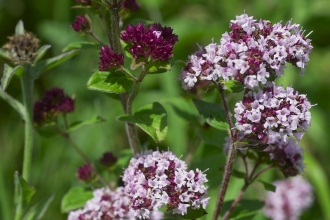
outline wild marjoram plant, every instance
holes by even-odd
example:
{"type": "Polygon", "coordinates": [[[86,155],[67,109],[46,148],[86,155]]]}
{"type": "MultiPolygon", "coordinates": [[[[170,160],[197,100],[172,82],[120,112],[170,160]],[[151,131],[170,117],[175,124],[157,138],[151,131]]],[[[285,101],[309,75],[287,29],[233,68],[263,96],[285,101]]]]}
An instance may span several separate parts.
{"type": "MultiPolygon", "coordinates": [[[[93,190],[75,186],[62,199],[62,212],[68,212],[68,220],[143,219],[157,219],[172,218],[197,219],[207,214],[205,210],[212,195],[207,195],[206,176],[205,171],[188,169],[188,165],[170,151],[171,147],[166,151],[142,151],[137,131],[138,127],[148,134],[157,144],[166,138],[168,128],[166,110],[158,101],[144,106],[133,112],[132,107],[135,99],[139,93],[141,83],[148,74],[163,73],[171,70],[173,56],[173,48],[179,37],[169,28],[156,23],[148,25],[141,23],[134,25],[129,24],[122,30],[123,21],[141,7],[135,0],[75,0],[79,4],[74,8],[87,8],[99,17],[104,29],[107,42],[103,42],[93,31],[92,22],[88,15],[79,15],[71,26],[74,31],[91,36],[96,42],[75,42],[64,48],[63,53],[53,58],[39,61],[50,46],[46,45],[39,49],[39,40],[32,34],[24,31],[23,22],[18,22],[15,35],[9,38],[10,42],[0,50],[0,55],[10,60],[16,67],[5,64],[4,73],[1,81],[0,96],[10,104],[21,116],[25,125],[25,139],[22,175],[15,173],[15,188],[16,220],[22,219],[26,208],[35,191],[29,184],[29,177],[34,130],[45,136],[59,134],[65,138],[82,158],[85,164],[78,169],[77,175],[80,180],[94,186],[93,190]],[[65,115],[75,110],[74,101],[59,88],[54,88],[45,92],[45,96],[33,104],[33,83],[42,73],[68,59],[80,52],[91,48],[100,48],[99,70],[93,73],[87,83],[88,89],[117,95],[125,113],[116,119],[125,123],[128,142],[133,155],[128,166],[121,175],[123,185],[119,185],[101,175],[105,172],[113,172],[118,159],[112,152],[105,152],[99,162],[93,164],[80,148],[75,144],[69,135],[70,132],[84,125],[102,122],[102,118],[96,117],[80,122],[69,123],[65,115]],[[5,91],[13,74],[21,78],[23,102],[16,100],[5,91]],[[63,124],[57,119],[63,116],[63,124]]],[[[287,178],[302,174],[304,167],[302,149],[298,144],[311,123],[310,104],[305,95],[301,95],[291,87],[284,88],[275,84],[276,79],[284,75],[285,63],[290,63],[304,71],[312,46],[298,24],[280,23],[273,24],[269,21],[261,20],[257,22],[245,13],[230,22],[230,32],[223,34],[219,44],[213,42],[189,56],[180,76],[182,87],[190,92],[214,88],[219,91],[223,108],[219,105],[195,99],[193,103],[204,120],[204,124],[215,128],[219,132],[229,132],[224,148],[227,158],[216,204],[213,210],[213,220],[219,218],[230,177],[233,175],[244,180],[243,188],[221,218],[228,219],[240,201],[247,188],[266,171],[272,168],[278,168],[287,178]],[[238,93],[244,91],[242,101],[237,102],[232,114],[227,101],[227,93],[238,93]],[[245,172],[232,170],[236,155],[243,160],[245,172]],[[254,165],[251,171],[248,163],[254,165]]],[[[297,194],[302,205],[296,209],[288,206],[280,215],[275,213],[274,200],[267,197],[265,212],[267,216],[273,219],[297,219],[302,209],[311,204],[311,187],[306,183],[297,194]]],[[[47,201],[31,208],[25,215],[24,219],[39,219],[53,198],[51,196],[47,201]]],[[[276,182],[275,185],[284,191],[286,186],[292,190],[293,185],[276,182]]],[[[275,186],[269,183],[261,181],[267,190],[275,191],[275,186]]]]}

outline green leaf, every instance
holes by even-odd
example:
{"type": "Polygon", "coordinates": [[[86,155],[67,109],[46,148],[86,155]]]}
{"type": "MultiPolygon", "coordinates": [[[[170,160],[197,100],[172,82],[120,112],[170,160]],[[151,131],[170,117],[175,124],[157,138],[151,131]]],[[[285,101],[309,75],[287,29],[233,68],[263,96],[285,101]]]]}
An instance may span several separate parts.
{"type": "Polygon", "coordinates": [[[11,53],[4,49],[0,48],[0,57],[2,57],[6,59],[11,60],[11,53]]]}
{"type": "Polygon", "coordinates": [[[259,181],[262,185],[263,183],[264,188],[268,191],[270,191],[275,192],[276,190],[276,186],[270,183],[266,182],[262,180],[258,180],[258,183],[259,181]]]}
{"type": "Polygon", "coordinates": [[[58,128],[56,124],[54,123],[48,123],[50,124],[45,124],[41,126],[37,126],[36,129],[37,133],[42,136],[46,138],[50,138],[55,136],[59,134],[58,128]]]}
{"type": "Polygon", "coordinates": [[[185,68],[186,66],[186,61],[182,60],[175,60],[174,65],[177,65],[181,68],[185,68]]]}
{"type": "Polygon", "coordinates": [[[139,58],[135,59],[133,58],[130,66],[131,70],[134,70],[146,64],[147,62],[147,58],[139,58]]]}
{"type": "Polygon", "coordinates": [[[54,198],[54,194],[47,198],[46,198],[42,200],[30,208],[28,212],[25,215],[23,219],[24,220],[38,220],[42,218],[47,210],[50,204],[53,200],[54,198]]]}
{"type": "Polygon", "coordinates": [[[61,211],[62,213],[66,212],[83,207],[87,201],[93,198],[93,192],[90,190],[86,190],[82,187],[73,187],[66,193],[62,199],[61,204],[61,211]]]}
{"type": "Polygon", "coordinates": [[[182,216],[180,216],[184,219],[196,219],[201,217],[207,214],[209,214],[201,207],[198,209],[193,209],[190,207],[188,207],[187,212],[188,213],[182,216]]]}
{"type": "Polygon", "coordinates": [[[84,50],[89,49],[94,49],[99,50],[101,46],[99,43],[93,42],[88,42],[82,41],[84,42],[73,42],[71,43],[62,50],[62,52],[65,52],[78,49],[84,50]]]}
{"type": "MultiPolygon", "coordinates": [[[[264,204],[262,201],[249,199],[242,199],[237,205],[231,214],[229,219],[236,219],[234,220],[242,219],[240,220],[247,219],[245,220],[251,219],[256,215],[263,206],[264,204]]],[[[229,208],[233,202],[235,200],[232,200],[224,202],[223,207],[221,211],[221,215],[222,217],[229,208]]]]}
{"type": "Polygon", "coordinates": [[[183,119],[187,121],[191,124],[198,124],[199,120],[199,116],[198,113],[195,108],[194,108],[192,103],[191,100],[186,100],[182,98],[177,98],[173,99],[173,98],[167,101],[176,113],[179,116],[183,119]]]}
{"type": "Polygon", "coordinates": [[[21,176],[16,170],[14,177],[15,187],[15,195],[14,199],[15,203],[17,206],[20,205],[24,206],[28,204],[35,193],[35,189],[29,185],[28,184],[21,176]]]}
{"type": "Polygon", "coordinates": [[[238,142],[235,142],[235,145],[237,149],[247,149],[247,148],[252,150],[261,151],[265,150],[269,145],[257,140],[244,139],[238,142]]]}
{"type": "Polygon", "coordinates": [[[205,143],[217,146],[218,147],[222,147],[223,143],[226,133],[222,132],[221,132],[217,129],[209,126],[207,127],[206,128],[205,126],[198,129],[198,133],[201,138],[205,143]]]}
{"type": "Polygon", "coordinates": [[[14,68],[13,68],[6,64],[4,64],[4,70],[3,75],[1,79],[0,89],[6,90],[7,86],[8,86],[13,75],[15,74],[20,76],[23,75],[24,71],[25,71],[23,67],[19,65],[14,68]]]}
{"type": "Polygon", "coordinates": [[[227,81],[221,80],[221,81],[225,86],[225,90],[227,90],[233,93],[238,93],[244,90],[244,85],[240,82],[235,80],[231,80],[227,81]]]}
{"type": "Polygon", "coordinates": [[[159,103],[158,102],[154,102],[154,103],[146,105],[139,109],[133,114],[135,115],[124,115],[117,118],[117,120],[132,123],[139,127],[152,137],[155,142],[160,142],[164,140],[167,134],[168,129],[167,120],[167,113],[163,106],[159,103]]]}
{"type": "Polygon", "coordinates": [[[24,29],[24,24],[22,20],[20,20],[17,24],[15,28],[15,33],[16,37],[18,35],[20,35],[24,34],[25,30],[24,29]]]}
{"type": "Polygon", "coordinates": [[[42,48],[41,46],[37,52],[37,55],[34,61],[34,64],[36,64],[45,54],[51,46],[52,45],[43,45],[42,48]]]}
{"type": "Polygon", "coordinates": [[[133,85],[133,81],[124,74],[120,72],[116,72],[114,71],[110,72],[102,71],[95,71],[89,79],[87,83],[87,88],[91,90],[94,90],[102,92],[119,94],[124,93],[130,90],[130,89],[133,85]]]}
{"type": "Polygon", "coordinates": [[[43,72],[55,67],[60,64],[66,61],[76,55],[80,51],[76,50],[73,50],[66,52],[54,57],[38,62],[35,67],[36,69],[37,74],[35,75],[35,79],[37,79],[40,75],[43,72]]]}
{"type": "Polygon", "coordinates": [[[151,62],[145,65],[146,69],[147,72],[155,74],[158,73],[163,73],[168,71],[171,70],[171,64],[169,60],[167,61],[159,61],[151,62]]]}
{"type": "Polygon", "coordinates": [[[99,116],[94,116],[86,120],[82,121],[78,121],[71,124],[67,130],[67,132],[71,132],[78,129],[83,126],[88,125],[90,125],[98,123],[105,122],[105,119],[104,119],[99,116]]]}
{"type": "Polygon", "coordinates": [[[220,105],[206,102],[200,100],[194,99],[193,98],[193,102],[199,113],[199,114],[205,118],[206,122],[216,129],[228,131],[229,127],[227,122],[226,121],[225,112],[223,108],[220,105]]]}
{"type": "Polygon", "coordinates": [[[234,169],[233,168],[232,175],[233,176],[240,179],[245,179],[246,175],[245,173],[234,169]]]}

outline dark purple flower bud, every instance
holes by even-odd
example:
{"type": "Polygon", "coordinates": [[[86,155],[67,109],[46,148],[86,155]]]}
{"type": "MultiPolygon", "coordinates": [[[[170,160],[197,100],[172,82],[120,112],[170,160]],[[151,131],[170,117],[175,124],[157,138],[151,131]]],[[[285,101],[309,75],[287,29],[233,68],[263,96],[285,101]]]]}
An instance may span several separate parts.
{"type": "Polygon", "coordinates": [[[136,0],[127,0],[123,3],[122,7],[126,9],[129,9],[131,11],[138,11],[140,8],[140,4],[137,3],[136,0]]]}
{"type": "Polygon", "coordinates": [[[74,100],[70,97],[66,95],[65,95],[63,90],[59,88],[54,88],[46,91],[44,97],[37,101],[34,105],[34,119],[35,123],[39,125],[52,121],[56,117],[62,114],[73,112],[75,108],[74,105],[74,100]]]}
{"type": "Polygon", "coordinates": [[[75,30],[73,31],[80,32],[85,31],[89,29],[90,27],[90,25],[88,19],[84,16],[78,15],[80,16],[77,16],[75,21],[71,24],[71,27],[75,30]]]}
{"type": "Polygon", "coordinates": [[[105,152],[100,160],[100,163],[105,166],[108,167],[110,167],[115,164],[118,159],[118,158],[114,156],[111,152],[106,152],[106,154],[105,152]]]}
{"type": "Polygon", "coordinates": [[[86,164],[78,168],[77,172],[78,178],[82,181],[87,182],[92,180],[95,176],[94,169],[92,165],[90,164],[86,164]]]}
{"type": "Polygon", "coordinates": [[[76,0],[76,2],[84,5],[91,5],[91,0],[76,0]]]}
{"type": "Polygon", "coordinates": [[[172,57],[174,44],[178,41],[178,36],[172,33],[173,30],[169,27],[163,27],[159,24],[154,24],[147,28],[142,24],[138,24],[135,27],[129,24],[126,28],[126,31],[122,32],[121,39],[130,45],[129,50],[135,59],[140,58],[148,58],[152,60],[150,61],[155,61],[159,60],[164,61],[169,59],[172,57]]]}
{"type": "Polygon", "coordinates": [[[103,46],[101,47],[100,56],[99,69],[100,71],[104,71],[108,70],[113,67],[118,67],[123,65],[124,63],[124,55],[122,54],[117,54],[110,49],[111,48],[107,46],[103,46]]]}

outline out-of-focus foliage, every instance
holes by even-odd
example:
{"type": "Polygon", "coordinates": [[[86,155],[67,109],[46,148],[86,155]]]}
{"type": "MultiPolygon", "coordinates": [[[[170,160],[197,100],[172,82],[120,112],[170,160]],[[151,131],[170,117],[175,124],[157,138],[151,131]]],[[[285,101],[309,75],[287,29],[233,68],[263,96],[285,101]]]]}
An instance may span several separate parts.
{"type": "MultiPolygon", "coordinates": [[[[195,44],[206,45],[213,40],[217,42],[225,31],[228,31],[229,21],[244,12],[256,19],[262,18],[273,22],[293,20],[291,22],[301,24],[307,32],[314,31],[310,36],[314,47],[304,77],[299,76],[299,70],[289,66],[285,71],[285,76],[278,82],[286,86],[291,85],[302,94],[307,94],[309,101],[317,105],[311,109],[312,115],[312,125],[301,142],[307,156],[305,177],[311,182],[315,189],[315,201],[312,207],[304,213],[301,219],[330,219],[329,198],[330,167],[328,163],[330,152],[330,116],[330,70],[329,66],[330,54],[330,0],[295,0],[291,1],[271,0],[267,1],[257,0],[248,1],[202,0],[182,0],[178,1],[154,0],[139,0],[142,9],[130,19],[124,22],[125,25],[140,17],[164,24],[173,28],[179,39],[174,51],[174,59],[184,60],[199,47],[195,44]]],[[[76,105],[76,112],[68,117],[71,122],[99,115],[108,122],[84,127],[72,133],[72,137],[91,159],[95,161],[100,158],[105,151],[112,151],[119,156],[122,149],[127,149],[128,145],[124,129],[124,124],[115,118],[124,113],[119,102],[100,93],[86,89],[87,80],[98,67],[99,58],[98,50],[90,50],[80,54],[69,61],[49,71],[36,81],[35,92],[35,100],[41,97],[45,90],[57,86],[63,88],[67,94],[75,95],[76,105]]],[[[69,27],[76,15],[86,13],[81,9],[70,9],[76,3],[72,0],[29,1],[25,0],[0,0],[0,46],[7,42],[6,36],[14,34],[14,27],[20,18],[24,21],[25,29],[34,33],[41,39],[41,44],[51,44],[52,48],[44,56],[49,57],[59,54],[61,50],[71,42],[85,40],[69,27]]],[[[55,193],[55,197],[43,219],[66,219],[66,214],[60,213],[60,200],[70,187],[82,185],[75,176],[76,169],[84,163],[65,140],[58,136],[46,139],[36,134],[33,155],[31,180],[30,184],[36,188],[36,193],[32,200],[32,204],[55,193]]],[[[176,155],[185,157],[196,136],[196,132],[189,123],[178,116],[180,106],[191,112],[187,117],[195,118],[197,111],[186,97],[178,79],[181,67],[175,66],[172,71],[164,74],[148,75],[143,82],[141,92],[133,106],[134,110],[156,101],[164,105],[168,114],[168,138],[158,146],[163,149],[170,148],[176,155]],[[177,103],[176,111],[172,107],[177,103]]],[[[0,214],[0,219],[12,219],[14,211],[14,173],[21,170],[23,150],[23,123],[17,113],[4,101],[0,99],[0,214]]],[[[192,160],[191,166],[203,170],[210,168],[208,172],[211,201],[205,219],[211,218],[222,173],[220,169],[226,161],[221,149],[226,133],[212,128],[210,132],[214,132],[219,141],[201,142],[192,160]]],[[[243,184],[243,180],[232,177],[225,200],[234,199],[243,184]]],[[[246,193],[246,198],[264,199],[264,190],[261,184],[255,183],[246,193]]],[[[19,80],[15,76],[6,90],[16,98],[21,97],[19,80]]],[[[156,148],[157,144],[143,132],[139,131],[142,143],[149,148],[156,148]]],[[[269,172],[261,178],[267,182],[284,177],[278,172],[269,172]]],[[[96,33],[102,33],[98,18],[91,15],[96,33]]],[[[239,93],[228,97],[232,108],[240,98],[239,93]]],[[[205,96],[206,101],[220,102],[217,94],[205,96]]],[[[0,59],[0,72],[2,73],[5,60],[0,59]]],[[[260,212],[254,219],[266,219],[260,212]]],[[[236,169],[240,170],[241,161],[238,161],[236,169]]],[[[114,177],[121,175],[120,170],[115,172],[114,177]]],[[[206,131],[198,131],[201,136],[206,131]]],[[[127,156],[122,164],[127,163],[127,156]]]]}

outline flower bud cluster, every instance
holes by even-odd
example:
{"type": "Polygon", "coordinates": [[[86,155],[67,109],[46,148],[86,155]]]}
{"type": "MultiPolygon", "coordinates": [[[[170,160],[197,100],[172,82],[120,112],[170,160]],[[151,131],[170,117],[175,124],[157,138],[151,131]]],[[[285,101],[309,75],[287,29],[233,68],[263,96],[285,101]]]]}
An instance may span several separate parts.
{"type": "Polygon", "coordinates": [[[59,88],[54,88],[46,91],[44,97],[37,101],[34,105],[34,120],[36,124],[40,125],[48,122],[54,120],[54,118],[62,114],[73,112],[75,107],[74,106],[74,100],[70,97],[66,95],[65,95],[63,90],[59,88]]]}
{"type": "Polygon", "coordinates": [[[205,174],[199,170],[186,172],[187,166],[185,162],[179,159],[172,152],[146,151],[144,153],[136,155],[131,161],[122,178],[131,200],[131,208],[135,211],[135,215],[141,218],[146,218],[149,214],[151,210],[157,210],[163,206],[166,205],[167,210],[172,211],[173,214],[186,214],[188,206],[197,210],[201,205],[204,209],[208,204],[209,198],[206,197],[208,188],[203,185],[207,180],[205,174]]]}
{"type": "Polygon", "coordinates": [[[130,198],[126,194],[124,187],[118,187],[114,192],[109,189],[102,188],[94,190],[93,194],[94,196],[92,199],[87,201],[84,208],[69,212],[68,220],[94,220],[117,219],[135,219],[133,210],[129,209],[129,204],[130,198]]]}
{"type": "Polygon", "coordinates": [[[270,160],[277,166],[284,175],[286,177],[290,177],[295,176],[299,174],[302,174],[305,166],[303,162],[304,157],[303,156],[303,150],[297,143],[297,142],[292,139],[288,139],[285,143],[282,139],[278,139],[276,142],[271,144],[271,145],[264,151],[269,153],[270,160]]]}
{"type": "Polygon", "coordinates": [[[240,102],[236,103],[235,108],[236,128],[245,135],[248,135],[250,139],[257,139],[271,144],[279,139],[283,139],[285,141],[288,136],[294,136],[299,141],[307,130],[311,123],[311,115],[309,110],[311,106],[310,102],[307,100],[306,95],[301,95],[291,87],[284,88],[269,82],[264,88],[263,90],[259,89],[258,92],[249,91],[240,102]]]}
{"type": "Polygon", "coordinates": [[[303,210],[310,206],[313,200],[313,190],[311,185],[301,177],[295,177],[289,180],[277,181],[273,184],[276,186],[276,192],[268,192],[266,196],[265,203],[264,211],[265,215],[273,220],[297,220],[301,214],[303,210]]]}
{"type": "Polygon", "coordinates": [[[227,80],[236,80],[241,82],[249,89],[257,88],[261,84],[266,84],[270,75],[274,73],[278,77],[282,76],[286,61],[302,69],[302,74],[309,59],[309,54],[312,48],[310,41],[303,35],[304,31],[298,28],[299,24],[291,24],[290,20],[287,24],[277,23],[272,25],[270,21],[265,21],[261,20],[258,22],[246,14],[236,16],[236,20],[232,20],[230,26],[231,32],[223,34],[219,44],[212,43],[196,52],[190,56],[186,66],[182,71],[181,76],[184,89],[190,89],[199,81],[209,80],[216,81],[219,79],[227,80]]]}
{"type": "Polygon", "coordinates": [[[117,54],[108,46],[102,46],[101,48],[100,55],[99,70],[102,71],[106,71],[112,68],[122,66],[124,63],[124,55],[122,54],[117,54]]]}
{"type": "Polygon", "coordinates": [[[156,23],[152,25],[148,28],[140,23],[135,26],[129,25],[127,26],[125,31],[121,33],[121,39],[129,45],[129,50],[135,59],[140,58],[144,58],[149,59],[152,61],[164,61],[169,59],[172,57],[174,44],[178,41],[178,36],[172,33],[173,30],[169,27],[162,27],[160,24],[156,23]]]}
{"type": "Polygon", "coordinates": [[[71,24],[72,29],[77,32],[81,32],[86,31],[90,29],[90,25],[88,19],[84,16],[80,15],[78,16],[77,16],[74,22],[74,23],[71,24]]]}

